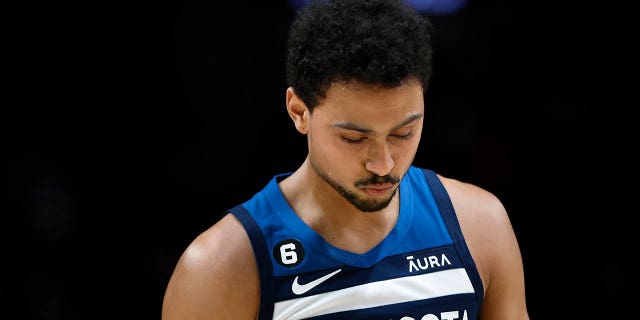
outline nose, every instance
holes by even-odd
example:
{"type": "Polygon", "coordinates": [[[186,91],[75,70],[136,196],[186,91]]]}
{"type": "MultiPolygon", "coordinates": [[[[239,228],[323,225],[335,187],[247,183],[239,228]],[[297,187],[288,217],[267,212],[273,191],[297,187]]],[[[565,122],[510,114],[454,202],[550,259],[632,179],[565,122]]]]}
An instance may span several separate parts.
{"type": "Polygon", "coordinates": [[[390,173],[390,172],[395,165],[394,159],[393,158],[386,143],[378,143],[370,145],[369,150],[369,156],[365,163],[365,168],[369,171],[379,176],[384,176],[390,173]]]}

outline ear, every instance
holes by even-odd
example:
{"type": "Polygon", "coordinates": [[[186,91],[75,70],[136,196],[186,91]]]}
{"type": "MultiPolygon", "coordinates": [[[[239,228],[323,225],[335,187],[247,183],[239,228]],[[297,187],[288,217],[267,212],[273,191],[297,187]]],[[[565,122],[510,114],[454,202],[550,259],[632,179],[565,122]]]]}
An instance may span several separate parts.
{"type": "Polygon", "coordinates": [[[292,87],[289,87],[286,92],[286,105],[287,111],[293,121],[296,128],[300,133],[304,134],[308,134],[309,122],[309,117],[310,113],[309,110],[304,102],[300,97],[296,95],[292,87]]]}

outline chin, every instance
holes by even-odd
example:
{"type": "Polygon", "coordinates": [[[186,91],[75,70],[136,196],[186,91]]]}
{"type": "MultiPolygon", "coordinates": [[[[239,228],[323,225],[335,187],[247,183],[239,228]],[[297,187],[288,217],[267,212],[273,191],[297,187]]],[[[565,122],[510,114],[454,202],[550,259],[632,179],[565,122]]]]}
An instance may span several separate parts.
{"type": "Polygon", "coordinates": [[[347,198],[351,204],[361,211],[366,212],[377,212],[382,210],[386,208],[390,204],[394,197],[397,191],[397,188],[395,188],[390,196],[384,199],[377,198],[373,198],[369,197],[368,199],[358,198],[347,198]]]}

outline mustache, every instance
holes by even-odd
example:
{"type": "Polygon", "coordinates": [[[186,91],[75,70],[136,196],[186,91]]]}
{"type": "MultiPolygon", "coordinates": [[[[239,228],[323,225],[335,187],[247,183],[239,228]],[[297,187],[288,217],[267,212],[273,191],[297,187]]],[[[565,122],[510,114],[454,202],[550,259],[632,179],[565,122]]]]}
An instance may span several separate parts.
{"type": "Polygon", "coordinates": [[[357,180],[354,184],[354,186],[358,187],[370,185],[381,184],[389,183],[394,184],[398,183],[401,180],[397,177],[394,177],[389,175],[381,176],[375,176],[375,175],[368,178],[357,180]]]}

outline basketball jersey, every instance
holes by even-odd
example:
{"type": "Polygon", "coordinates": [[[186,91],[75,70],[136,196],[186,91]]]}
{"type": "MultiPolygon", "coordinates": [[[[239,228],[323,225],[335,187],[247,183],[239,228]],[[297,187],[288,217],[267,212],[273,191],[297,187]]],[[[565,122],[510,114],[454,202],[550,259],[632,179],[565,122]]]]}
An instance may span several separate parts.
{"type": "Polygon", "coordinates": [[[262,190],[247,201],[229,210],[241,222],[250,238],[257,262],[260,280],[261,299],[258,319],[334,319],[435,320],[476,320],[483,297],[482,284],[474,262],[469,252],[449,197],[434,171],[411,166],[399,184],[399,213],[395,227],[379,244],[364,254],[356,254],[333,246],[301,220],[289,205],[277,184],[291,173],[276,174],[262,190]]]}

